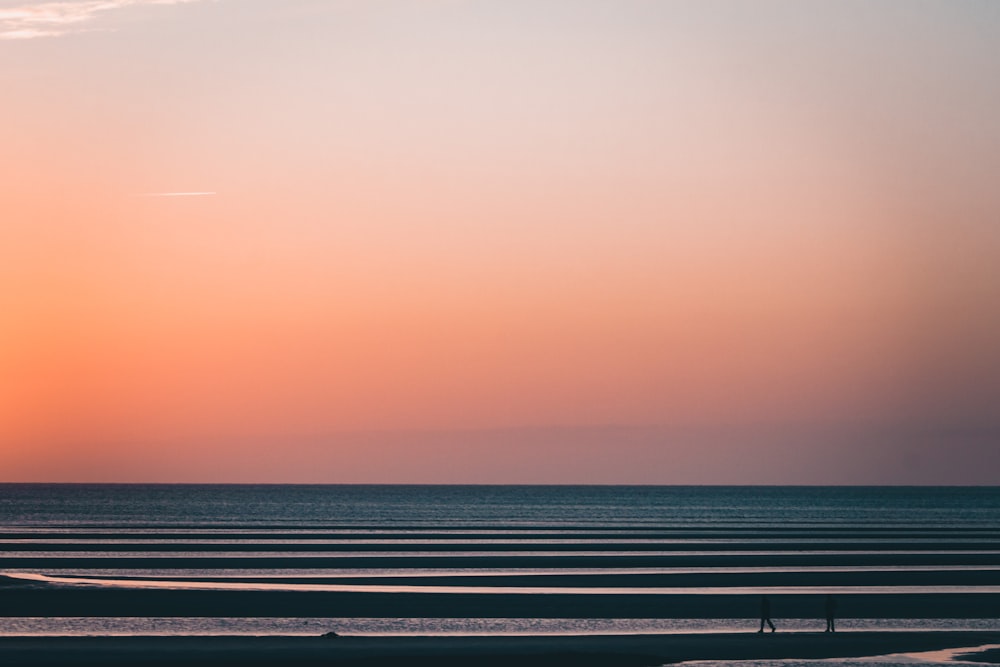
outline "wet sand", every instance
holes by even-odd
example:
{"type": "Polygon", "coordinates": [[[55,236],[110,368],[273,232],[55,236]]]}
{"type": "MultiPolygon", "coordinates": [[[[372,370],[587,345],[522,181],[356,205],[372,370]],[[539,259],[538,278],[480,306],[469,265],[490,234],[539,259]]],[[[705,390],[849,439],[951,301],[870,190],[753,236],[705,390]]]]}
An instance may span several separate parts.
{"type": "MultiPolygon", "coordinates": [[[[759,611],[759,593],[686,594],[490,593],[418,593],[279,591],[231,590],[226,591],[137,589],[38,583],[0,586],[0,617],[30,616],[49,617],[96,617],[100,616],[185,617],[448,618],[757,618],[759,611]]],[[[838,595],[838,618],[996,618],[1000,609],[1000,593],[861,593],[838,595]]],[[[773,618],[823,618],[823,597],[814,593],[771,594],[773,618]]]]}
{"type": "Polygon", "coordinates": [[[212,637],[94,637],[0,638],[0,664],[33,666],[66,665],[281,665],[286,666],[323,665],[513,665],[574,665],[620,667],[658,665],[688,660],[805,659],[869,656],[980,646],[1000,642],[1000,632],[875,632],[826,634],[825,633],[771,633],[545,637],[212,637]]]}
{"type": "Polygon", "coordinates": [[[190,569],[207,570],[221,568],[293,570],[300,569],[364,569],[371,568],[412,569],[468,569],[553,568],[576,569],[596,568],[793,567],[799,566],[830,567],[859,566],[1000,566],[1000,551],[939,553],[930,548],[927,552],[842,552],[721,553],[716,550],[695,554],[686,553],[648,554],[625,552],[610,554],[572,554],[566,553],[528,554],[453,554],[368,555],[220,556],[85,556],[81,555],[48,557],[0,555],[0,571],[35,570],[47,571],[93,569],[118,570],[135,569],[190,569]]]}

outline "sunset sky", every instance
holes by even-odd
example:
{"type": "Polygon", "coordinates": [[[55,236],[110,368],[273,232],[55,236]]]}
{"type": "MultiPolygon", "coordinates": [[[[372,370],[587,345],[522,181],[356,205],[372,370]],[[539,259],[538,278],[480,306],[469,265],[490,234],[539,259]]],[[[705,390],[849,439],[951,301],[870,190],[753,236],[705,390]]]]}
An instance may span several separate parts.
{"type": "Polygon", "coordinates": [[[0,0],[0,481],[777,484],[997,483],[1000,451],[1000,4],[992,0],[759,0],[0,0]]]}

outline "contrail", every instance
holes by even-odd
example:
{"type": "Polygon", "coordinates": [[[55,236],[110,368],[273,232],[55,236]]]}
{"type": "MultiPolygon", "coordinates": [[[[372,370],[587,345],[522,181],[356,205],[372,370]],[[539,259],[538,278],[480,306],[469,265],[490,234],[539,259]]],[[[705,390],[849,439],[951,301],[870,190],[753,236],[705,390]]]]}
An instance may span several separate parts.
{"type": "Polygon", "coordinates": [[[134,196],[147,197],[182,197],[205,196],[212,196],[218,194],[213,191],[192,191],[190,192],[163,192],[141,193],[134,196]]]}

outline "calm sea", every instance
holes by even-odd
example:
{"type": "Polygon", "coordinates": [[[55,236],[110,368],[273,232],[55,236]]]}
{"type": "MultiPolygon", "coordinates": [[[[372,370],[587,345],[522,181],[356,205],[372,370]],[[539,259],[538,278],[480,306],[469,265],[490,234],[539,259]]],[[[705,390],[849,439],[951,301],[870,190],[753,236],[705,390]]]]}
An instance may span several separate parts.
{"type": "Polygon", "coordinates": [[[615,633],[756,631],[755,602],[720,614],[710,601],[774,595],[780,630],[823,630],[823,620],[810,612],[813,598],[833,592],[848,609],[851,601],[900,594],[917,595],[926,608],[909,619],[845,613],[839,630],[955,628],[1000,629],[998,620],[976,610],[961,615],[963,600],[1000,592],[1000,488],[850,487],[415,486],[180,485],[0,485],[0,615],[0,635],[167,634],[317,634],[333,629],[343,634],[615,633]],[[194,613],[180,604],[161,615],[110,608],[82,613],[72,606],[36,612],[22,606],[51,590],[181,592],[223,596],[231,594],[348,595],[358,613],[317,613],[315,605],[296,606],[299,596],[266,608],[221,606],[194,613]],[[494,596],[513,613],[475,612],[447,616],[447,600],[469,595],[494,596]],[[371,612],[386,595],[420,596],[421,605],[401,605],[399,614],[371,612]],[[669,598],[708,601],[686,603],[706,613],[670,613],[669,598]],[[575,597],[580,605],[533,606],[532,602],[575,597]],[[669,609],[645,616],[644,609],[669,609]]]}

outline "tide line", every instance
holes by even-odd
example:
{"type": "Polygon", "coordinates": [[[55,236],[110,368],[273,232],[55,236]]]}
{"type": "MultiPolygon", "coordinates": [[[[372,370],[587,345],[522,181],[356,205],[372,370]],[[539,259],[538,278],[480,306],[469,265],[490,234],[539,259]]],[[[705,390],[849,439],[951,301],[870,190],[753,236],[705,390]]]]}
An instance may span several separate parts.
{"type": "Polygon", "coordinates": [[[113,588],[224,591],[282,591],[365,593],[424,593],[447,594],[590,595],[746,595],[766,593],[773,594],[898,594],[902,593],[951,594],[1000,593],[1000,586],[767,586],[745,587],[696,587],[686,588],[664,587],[605,587],[597,588],[575,587],[453,586],[270,583],[143,580],[125,580],[109,578],[75,577],[62,577],[31,573],[5,573],[10,578],[67,586],[95,586],[113,588]]]}

